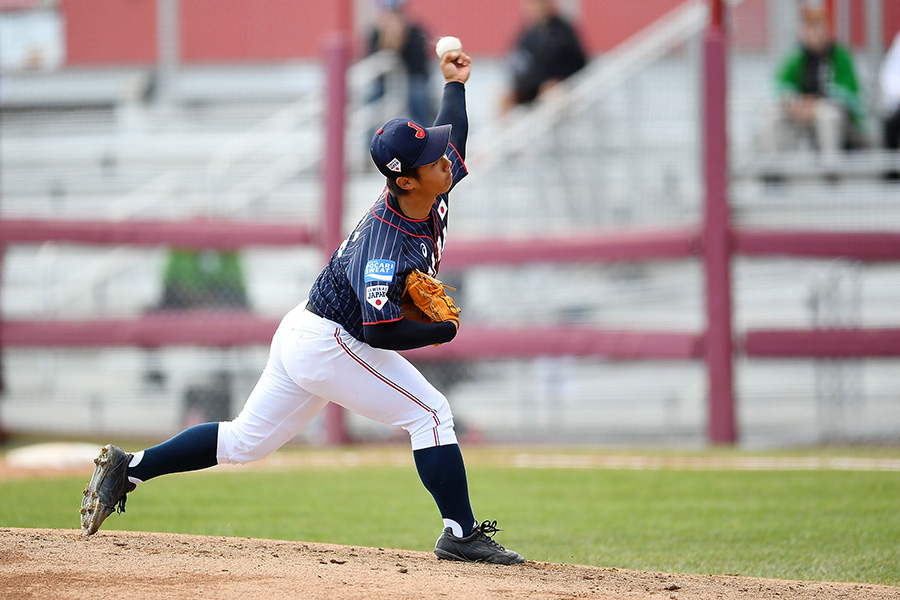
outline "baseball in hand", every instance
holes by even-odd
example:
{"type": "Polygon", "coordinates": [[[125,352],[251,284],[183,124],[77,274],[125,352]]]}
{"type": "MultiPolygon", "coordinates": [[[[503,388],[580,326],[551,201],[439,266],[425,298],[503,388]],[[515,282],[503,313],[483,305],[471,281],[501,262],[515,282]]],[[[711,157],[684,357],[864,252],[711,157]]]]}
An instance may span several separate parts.
{"type": "Polygon", "coordinates": [[[440,58],[447,52],[452,51],[461,51],[462,49],[461,41],[457,37],[451,36],[440,37],[435,46],[436,55],[440,58]]]}

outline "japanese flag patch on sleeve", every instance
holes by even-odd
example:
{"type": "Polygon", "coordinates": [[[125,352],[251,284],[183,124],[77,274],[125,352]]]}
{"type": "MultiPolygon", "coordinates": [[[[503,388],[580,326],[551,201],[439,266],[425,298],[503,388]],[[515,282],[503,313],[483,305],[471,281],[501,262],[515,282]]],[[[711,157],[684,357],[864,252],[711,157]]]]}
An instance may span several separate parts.
{"type": "Polygon", "coordinates": [[[364,275],[365,293],[366,302],[380,311],[387,303],[389,286],[393,280],[396,267],[396,263],[393,261],[380,259],[372,259],[366,263],[364,275]]]}

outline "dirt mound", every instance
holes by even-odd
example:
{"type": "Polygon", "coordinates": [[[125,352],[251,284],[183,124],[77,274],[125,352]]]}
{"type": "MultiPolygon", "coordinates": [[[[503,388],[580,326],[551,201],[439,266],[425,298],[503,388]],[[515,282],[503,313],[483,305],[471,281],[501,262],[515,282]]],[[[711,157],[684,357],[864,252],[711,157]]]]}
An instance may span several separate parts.
{"type": "Polygon", "coordinates": [[[0,596],[14,598],[117,598],[132,597],[150,599],[204,598],[253,600],[286,598],[387,600],[432,598],[503,599],[591,599],[655,598],[680,600],[750,598],[807,599],[900,599],[900,588],[857,584],[796,582],[728,576],[705,576],[643,572],[620,569],[556,564],[530,561],[518,566],[476,565],[439,561],[430,553],[402,550],[254,539],[102,530],[93,537],[85,537],[77,530],[21,529],[1,528],[0,539],[0,596]]]}

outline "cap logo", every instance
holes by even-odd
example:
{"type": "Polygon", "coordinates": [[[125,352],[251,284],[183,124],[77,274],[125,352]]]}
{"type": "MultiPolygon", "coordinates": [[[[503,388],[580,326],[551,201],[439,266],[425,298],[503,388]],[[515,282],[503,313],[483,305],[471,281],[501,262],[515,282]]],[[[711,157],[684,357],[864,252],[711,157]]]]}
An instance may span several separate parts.
{"type": "Polygon", "coordinates": [[[419,139],[425,138],[425,130],[411,121],[407,123],[409,127],[413,128],[416,132],[415,137],[419,139]]]}
{"type": "Polygon", "coordinates": [[[396,172],[401,172],[401,162],[396,158],[394,158],[386,165],[389,170],[396,172]]]}

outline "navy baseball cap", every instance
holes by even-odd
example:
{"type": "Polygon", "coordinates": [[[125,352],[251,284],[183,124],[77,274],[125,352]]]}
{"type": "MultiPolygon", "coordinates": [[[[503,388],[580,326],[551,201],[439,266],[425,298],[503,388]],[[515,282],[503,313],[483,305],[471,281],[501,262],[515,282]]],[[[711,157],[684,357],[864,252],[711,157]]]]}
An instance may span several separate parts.
{"type": "Polygon", "coordinates": [[[395,178],[413,168],[434,163],[445,154],[449,145],[451,125],[444,125],[426,128],[408,119],[393,119],[376,132],[370,147],[370,154],[376,166],[382,174],[389,178],[395,178]]]}

